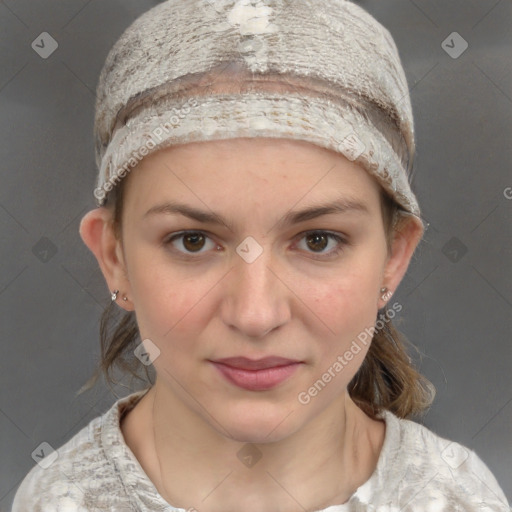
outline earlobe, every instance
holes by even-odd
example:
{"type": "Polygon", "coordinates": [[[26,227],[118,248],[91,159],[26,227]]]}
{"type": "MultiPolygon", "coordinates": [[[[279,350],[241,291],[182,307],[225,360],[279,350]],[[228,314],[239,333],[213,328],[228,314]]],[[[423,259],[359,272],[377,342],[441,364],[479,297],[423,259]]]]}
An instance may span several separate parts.
{"type": "MultiPolygon", "coordinates": [[[[110,211],[103,207],[101,207],[90,211],[83,217],[80,223],[79,232],[81,237],[85,244],[94,255],[97,260],[106,282],[110,295],[113,290],[121,289],[123,294],[130,294],[129,282],[126,278],[127,273],[123,261],[119,259],[118,254],[122,253],[120,247],[120,242],[115,236],[111,223],[112,218],[110,211]]],[[[128,310],[126,303],[123,303],[123,307],[128,310]]]]}

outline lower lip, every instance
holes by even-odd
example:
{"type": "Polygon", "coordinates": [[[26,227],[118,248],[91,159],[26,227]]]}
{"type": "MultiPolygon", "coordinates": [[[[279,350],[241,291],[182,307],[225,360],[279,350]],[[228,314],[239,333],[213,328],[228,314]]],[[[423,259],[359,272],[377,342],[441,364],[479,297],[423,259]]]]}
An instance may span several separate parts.
{"type": "Polygon", "coordinates": [[[259,391],[268,390],[273,388],[287,379],[295,372],[301,363],[296,363],[288,365],[258,370],[246,370],[238,368],[234,368],[220,363],[213,362],[213,364],[227,380],[241,388],[253,391],[259,391]]]}

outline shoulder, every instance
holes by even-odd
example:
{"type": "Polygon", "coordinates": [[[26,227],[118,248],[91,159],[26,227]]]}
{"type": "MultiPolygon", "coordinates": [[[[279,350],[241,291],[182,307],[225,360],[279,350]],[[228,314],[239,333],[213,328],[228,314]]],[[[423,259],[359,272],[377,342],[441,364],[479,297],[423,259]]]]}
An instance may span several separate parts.
{"type": "Polygon", "coordinates": [[[399,494],[401,504],[410,503],[417,507],[421,504],[425,509],[463,511],[510,511],[507,500],[495,477],[476,453],[463,445],[441,437],[419,423],[410,420],[400,419],[387,410],[384,414],[388,431],[386,437],[388,442],[384,456],[395,483],[394,492],[399,494]]]}
{"type": "Polygon", "coordinates": [[[51,511],[63,509],[71,511],[85,510],[84,505],[84,494],[82,487],[83,479],[87,480],[88,473],[97,469],[95,463],[99,455],[95,445],[94,434],[98,428],[98,418],[95,418],[89,425],[81,430],[67,442],[55,451],[48,446],[40,448],[45,457],[33,467],[25,477],[17,490],[13,504],[12,512],[19,512],[27,510],[40,511],[51,511]]]}
{"type": "MultiPolygon", "coordinates": [[[[44,458],[34,466],[24,478],[18,488],[14,498],[12,512],[55,512],[65,510],[69,512],[84,512],[101,509],[106,510],[112,503],[112,498],[119,499],[117,511],[132,510],[128,507],[122,508],[122,504],[129,500],[119,477],[119,470],[113,457],[108,456],[105,445],[118,444],[117,437],[118,433],[113,428],[118,419],[120,399],[107,412],[95,418],[68,441],[54,452],[49,446],[43,448],[44,458]],[[103,508],[101,503],[102,499],[111,501],[103,508]]],[[[126,404],[127,396],[121,401],[126,404]]]]}

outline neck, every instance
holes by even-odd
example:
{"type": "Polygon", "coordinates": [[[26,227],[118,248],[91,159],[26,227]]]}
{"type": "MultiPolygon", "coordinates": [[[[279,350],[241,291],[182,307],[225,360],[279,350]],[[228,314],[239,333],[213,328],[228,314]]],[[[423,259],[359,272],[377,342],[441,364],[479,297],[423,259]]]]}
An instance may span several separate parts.
{"type": "Polygon", "coordinates": [[[188,509],[194,508],[202,512],[233,512],[242,509],[254,512],[271,510],[282,512],[318,510],[333,505],[345,503],[361,484],[368,479],[375,468],[384,438],[384,421],[373,421],[356,406],[346,392],[328,408],[296,432],[276,442],[264,443],[252,443],[233,439],[221,434],[203,421],[165,388],[157,383],[146,395],[149,413],[152,461],[145,470],[164,499],[173,506],[188,509]]]}

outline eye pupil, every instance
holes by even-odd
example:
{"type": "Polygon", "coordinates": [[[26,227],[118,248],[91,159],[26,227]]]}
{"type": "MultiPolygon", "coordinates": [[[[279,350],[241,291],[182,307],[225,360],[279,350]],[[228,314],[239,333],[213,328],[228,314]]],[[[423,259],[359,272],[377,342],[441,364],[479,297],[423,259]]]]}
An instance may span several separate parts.
{"type": "Polygon", "coordinates": [[[321,247],[319,248],[311,247],[311,244],[310,247],[314,250],[318,249],[319,251],[324,250],[328,242],[327,237],[325,234],[321,234],[315,233],[316,234],[312,234],[307,237],[308,243],[313,240],[313,244],[314,246],[318,244],[318,239],[323,239],[324,243],[320,243],[321,247]]]}
{"type": "Polygon", "coordinates": [[[184,235],[183,236],[183,243],[184,247],[188,250],[194,251],[194,249],[199,249],[199,250],[203,247],[204,243],[204,236],[200,233],[189,233],[184,235]],[[202,242],[203,242],[199,248],[193,244],[197,244],[198,239],[202,240],[202,242]],[[190,248],[189,244],[189,240],[190,241],[192,242],[192,246],[190,248]]]}

